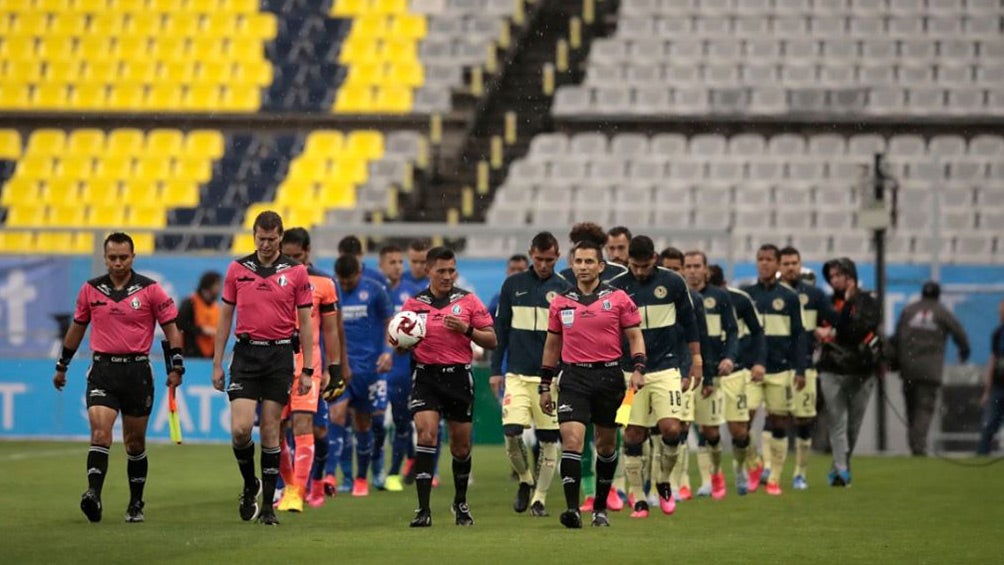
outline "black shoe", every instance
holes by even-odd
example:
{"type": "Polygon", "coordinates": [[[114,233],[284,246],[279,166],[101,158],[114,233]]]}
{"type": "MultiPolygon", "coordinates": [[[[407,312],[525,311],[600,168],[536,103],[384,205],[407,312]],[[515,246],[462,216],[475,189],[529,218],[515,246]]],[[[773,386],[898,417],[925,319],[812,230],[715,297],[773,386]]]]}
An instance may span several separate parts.
{"type": "Polygon", "coordinates": [[[431,527],[432,523],[431,516],[431,510],[426,508],[420,508],[416,511],[416,515],[410,523],[409,526],[413,528],[424,527],[431,527]]]}
{"type": "Polygon", "coordinates": [[[516,513],[523,513],[528,509],[530,496],[533,486],[527,483],[520,482],[515,500],[513,504],[513,508],[516,513]]]}
{"type": "Polygon", "coordinates": [[[592,513],[592,527],[609,527],[610,523],[608,519],[607,514],[605,510],[600,510],[592,513]]]}
{"type": "Polygon", "coordinates": [[[252,521],[258,518],[261,509],[258,502],[258,498],[262,492],[262,488],[261,481],[256,478],[254,484],[251,488],[245,487],[242,492],[239,499],[239,513],[242,520],[247,521],[252,521]]]}
{"type": "Polygon", "coordinates": [[[541,501],[535,501],[530,507],[530,515],[534,517],[545,517],[549,516],[545,506],[541,501]]]}
{"type": "Polygon", "coordinates": [[[455,517],[455,521],[456,525],[465,526],[474,526],[474,520],[470,513],[469,505],[465,502],[461,502],[452,504],[451,510],[455,517]]]}
{"type": "Polygon", "coordinates": [[[99,495],[92,489],[88,489],[81,497],[80,507],[90,522],[100,522],[102,517],[102,504],[99,495]]]}
{"type": "Polygon", "coordinates": [[[274,511],[270,508],[269,508],[261,512],[258,517],[258,521],[263,525],[270,526],[280,525],[274,511]]]}
{"type": "Polygon", "coordinates": [[[582,528],[581,513],[576,509],[569,509],[560,514],[560,523],[567,528],[574,529],[582,528]]]}
{"type": "Polygon", "coordinates": [[[139,523],[145,521],[145,517],[143,512],[144,502],[140,500],[138,501],[130,501],[127,510],[125,519],[127,523],[139,523]]]}

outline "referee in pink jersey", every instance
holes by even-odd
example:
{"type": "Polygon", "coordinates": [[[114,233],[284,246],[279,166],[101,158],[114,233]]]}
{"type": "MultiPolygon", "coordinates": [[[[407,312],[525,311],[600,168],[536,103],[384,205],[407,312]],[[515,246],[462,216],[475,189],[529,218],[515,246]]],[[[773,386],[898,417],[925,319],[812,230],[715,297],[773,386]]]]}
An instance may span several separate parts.
{"type": "Polygon", "coordinates": [[[127,467],[130,495],[125,518],[128,523],[145,521],[143,495],[148,469],[145,443],[148,420],[152,410],[154,392],[153,377],[149,356],[156,323],[161,325],[171,347],[171,367],[167,381],[167,386],[180,386],[184,372],[182,352],[183,339],[176,326],[177,310],[173,301],[156,281],[138,274],[132,269],[135,256],[133,240],[128,234],[111,233],[104,241],[104,258],[108,274],[85,282],[78,293],[73,321],[64,339],[62,352],[56,366],[53,382],[58,391],[66,385],[66,371],[84,336],[88,323],[92,326],[90,341],[94,359],[87,375],[86,402],[91,435],[87,461],[88,488],[81,497],[80,508],[91,522],[100,522],[102,515],[101,493],[107,471],[112,432],[118,413],[122,412],[122,432],[128,460],[127,467]]]}
{"type": "Polygon", "coordinates": [[[623,337],[627,338],[631,354],[632,373],[629,384],[635,389],[643,387],[646,364],[645,342],[640,328],[641,318],[638,308],[624,291],[600,282],[599,277],[605,266],[600,245],[591,241],[581,241],[573,247],[571,261],[577,286],[556,296],[549,307],[548,335],[545,341],[539,390],[541,408],[550,415],[557,411],[563,451],[560,469],[568,509],[561,514],[560,522],[568,528],[582,528],[579,509],[579,493],[581,477],[581,461],[586,425],[593,423],[597,455],[596,471],[597,485],[592,522],[592,526],[610,526],[606,511],[607,497],[617,465],[616,444],[616,414],[627,391],[620,365],[623,337]],[[558,384],[557,407],[551,393],[551,385],[560,359],[563,368],[558,384]]]}
{"type": "Polygon", "coordinates": [[[246,521],[258,520],[265,525],[278,525],[272,504],[280,465],[280,428],[282,409],[288,402],[295,370],[294,355],[302,342],[302,368],[297,383],[299,395],[307,395],[313,384],[313,326],[311,322],[312,294],[307,267],[280,253],[283,228],[281,217],[273,211],[264,211],[256,217],[253,227],[256,252],[231,263],[225,276],[213,363],[213,385],[217,390],[224,391],[223,355],[236,311],[236,342],[230,367],[230,382],[226,388],[231,404],[231,430],[233,451],[244,483],[239,505],[239,516],[246,521]],[[261,406],[259,422],[261,446],[261,479],[256,478],[254,464],[254,444],[251,435],[259,402],[261,406]]]}
{"type": "Polygon", "coordinates": [[[426,336],[413,350],[412,390],[409,403],[417,433],[416,455],[414,464],[419,505],[410,527],[431,527],[430,494],[436,456],[440,418],[445,419],[449,433],[455,491],[454,501],[451,508],[457,525],[470,526],[474,524],[466,498],[471,465],[472,412],[474,400],[471,341],[488,350],[498,346],[492,319],[483,303],[475,294],[454,286],[458,275],[454,251],[444,247],[433,247],[425,257],[430,286],[402,304],[402,311],[413,311],[425,322],[426,336]]]}

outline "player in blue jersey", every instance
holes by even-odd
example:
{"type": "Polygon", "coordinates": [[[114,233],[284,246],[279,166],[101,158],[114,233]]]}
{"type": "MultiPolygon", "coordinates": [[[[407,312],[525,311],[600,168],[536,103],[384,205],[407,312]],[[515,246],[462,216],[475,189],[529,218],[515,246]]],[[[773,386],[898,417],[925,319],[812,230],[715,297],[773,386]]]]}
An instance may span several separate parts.
{"type": "Polygon", "coordinates": [[[347,353],[352,375],[347,391],[330,408],[330,419],[334,425],[345,424],[348,408],[352,408],[356,451],[356,471],[352,491],[352,496],[367,496],[369,491],[368,477],[375,435],[385,437],[384,416],[387,405],[387,384],[386,373],[391,370],[393,359],[392,351],[385,341],[386,326],[394,312],[393,305],[385,287],[374,281],[363,278],[361,265],[355,256],[348,254],[340,256],[335,264],[335,274],[339,286],[341,310],[345,330],[347,353]]]}
{"type": "Polygon", "coordinates": [[[783,470],[788,448],[786,429],[792,411],[793,389],[800,391],[805,388],[806,348],[806,337],[802,319],[802,309],[797,293],[777,279],[780,260],[780,250],[772,244],[763,244],[756,254],[758,282],[743,288],[753,299],[762,317],[767,344],[766,373],[761,384],[746,387],[750,410],[750,421],[752,422],[761,397],[767,411],[767,425],[771,432],[770,444],[762,447],[765,458],[769,457],[772,470],[766,485],[766,494],[777,495],[782,493],[779,483],[779,478],[783,470]]]}
{"type": "Polygon", "coordinates": [[[403,281],[421,290],[425,289],[429,285],[429,281],[426,266],[426,256],[430,246],[429,240],[424,239],[417,239],[410,242],[407,250],[408,268],[401,277],[403,281]]]}
{"type": "Polygon", "coordinates": [[[380,270],[370,269],[363,263],[364,251],[363,245],[361,241],[357,236],[349,235],[340,240],[337,247],[338,251],[338,256],[351,255],[355,257],[361,266],[361,278],[375,282],[385,287],[389,284],[387,279],[380,270]]]}
{"type": "MultiPolygon", "coordinates": [[[[408,406],[408,400],[411,390],[411,354],[394,354],[392,369],[387,375],[388,393],[394,427],[391,462],[385,483],[386,491],[403,491],[403,476],[413,463],[414,457],[413,432],[412,418],[408,406]],[[403,463],[406,469],[402,473],[403,463]]],[[[379,268],[390,284],[387,289],[396,313],[407,300],[422,290],[403,280],[404,268],[403,251],[398,247],[391,245],[381,248],[379,254],[379,268]]],[[[375,449],[374,462],[378,456],[375,449]]]]}

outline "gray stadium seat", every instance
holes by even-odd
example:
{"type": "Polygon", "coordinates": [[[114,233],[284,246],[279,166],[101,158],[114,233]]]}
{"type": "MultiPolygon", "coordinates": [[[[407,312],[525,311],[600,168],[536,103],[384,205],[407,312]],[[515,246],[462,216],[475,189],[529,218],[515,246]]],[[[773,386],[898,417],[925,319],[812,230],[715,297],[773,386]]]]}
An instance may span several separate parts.
{"type": "Polygon", "coordinates": [[[638,87],[634,89],[634,102],[629,109],[631,114],[646,116],[650,116],[665,113],[667,109],[671,106],[672,93],[665,85],[655,86],[638,87]]]}
{"type": "Polygon", "coordinates": [[[666,174],[666,162],[660,158],[655,158],[657,159],[645,160],[634,159],[629,166],[628,171],[629,177],[635,181],[647,183],[654,183],[663,180],[666,174]]]}
{"type": "Polygon", "coordinates": [[[625,178],[627,165],[626,161],[622,158],[609,158],[596,156],[590,163],[589,168],[589,177],[591,182],[598,182],[610,185],[620,182],[625,178]]]}
{"type": "Polygon", "coordinates": [[[556,133],[541,134],[534,137],[531,142],[529,152],[529,157],[533,160],[553,160],[560,156],[565,154],[568,150],[568,138],[564,134],[556,133]]]}
{"type": "Polygon", "coordinates": [[[764,86],[751,89],[749,110],[751,114],[768,115],[774,115],[786,113],[788,108],[787,103],[787,93],[785,89],[764,86]]]}
{"type": "Polygon", "coordinates": [[[509,177],[515,180],[532,183],[542,182],[547,176],[547,169],[544,161],[540,160],[533,160],[533,154],[528,158],[520,159],[512,163],[510,168],[509,177]]]}
{"type": "Polygon", "coordinates": [[[566,85],[559,88],[556,93],[553,105],[553,113],[557,116],[577,116],[591,113],[591,90],[583,87],[566,85]]]}
{"type": "Polygon", "coordinates": [[[680,162],[674,162],[669,165],[669,173],[668,178],[678,181],[693,182],[703,178],[703,174],[704,164],[692,161],[682,161],[680,162]]]}
{"type": "Polygon", "coordinates": [[[776,156],[784,156],[788,157],[801,155],[805,153],[805,140],[802,136],[793,134],[780,134],[770,138],[767,143],[768,152],[776,156]]]}
{"type": "Polygon", "coordinates": [[[778,184],[774,191],[776,202],[784,204],[786,208],[794,209],[798,210],[800,214],[805,215],[805,210],[811,208],[812,189],[811,185],[803,185],[795,183],[778,184]]]}
{"type": "Polygon", "coordinates": [[[687,152],[687,138],[680,134],[664,133],[655,135],[651,141],[651,153],[654,155],[672,156],[683,155],[687,152]]]}
{"type": "Polygon", "coordinates": [[[853,212],[846,210],[836,210],[824,209],[816,212],[816,217],[815,228],[826,233],[843,233],[855,227],[855,218],[853,212]]]}
{"type": "Polygon", "coordinates": [[[984,264],[992,261],[993,255],[993,239],[985,235],[958,235],[955,239],[955,243],[954,252],[951,258],[951,262],[955,263],[970,264],[984,264]]]}
{"type": "Polygon", "coordinates": [[[756,211],[768,210],[771,208],[772,188],[770,184],[745,184],[735,189],[735,203],[737,210],[758,210],[756,211]]]}
{"type": "Polygon", "coordinates": [[[832,253],[836,255],[849,257],[853,260],[860,261],[869,259],[872,257],[870,249],[870,236],[864,233],[838,233],[833,236],[832,243],[832,253]]]}
{"type": "Polygon", "coordinates": [[[766,142],[762,135],[756,134],[741,134],[731,137],[728,141],[728,154],[733,158],[741,158],[745,159],[758,156],[764,153],[766,146],[766,142]]]}
{"type": "Polygon", "coordinates": [[[729,228],[732,224],[731,212],[721,208],[715,209],[699,208],[694,209],[691,226],[698,229],[723,230],[729,228]]]}
{"type": "Polygon", "coordinates": [[[815,190],[815,201],[816,205],[823,209],[830,210],[839,210],[848,211],[855,208],[854,197],[854,192],[851,186],[828,185],[819,187],[815,190]]]}
{"type": "Polygon", "coordinates": [[[779,229],[783,229],[788,231],[801,232],[807,231],[812,228],[811,221],[811,214],[807,214],[803,210],[783,209],[777,209],[775,215],[774,226],[779,229]]]}
{"type": "Polygon", "coordinates": [[[792,236],[791,241],[792,246],[798,249],[800,255],[804,261],[820,261],[832,258],[830,251],[830,239],[828,235],[808,233],[809,234],[797,234],[792,236]]]}
{"type": "Polygon", "coordinates": [[[603,134],[598,132],[576,133],[570,140],[568,156],[575,158],[584,158],[587,160],[607,153],[607,137],[603,134]]]}
{"type": "Polygon", "coordinates": [[[638,155],[648,154],[649,148],[649,138],[642,134],[627,133],[623,134],[617,134],[612,138],[610,146],[612,154],[616,156],[631,157],[638,155]]]}
{"type": "Polygon", "coordinates": [[[629,114],[631,110],[631,104],[632,94],[630,88],[623,86],[603,86],[594,88],[595,107],[598,112],[604,114],[629,114]]]}

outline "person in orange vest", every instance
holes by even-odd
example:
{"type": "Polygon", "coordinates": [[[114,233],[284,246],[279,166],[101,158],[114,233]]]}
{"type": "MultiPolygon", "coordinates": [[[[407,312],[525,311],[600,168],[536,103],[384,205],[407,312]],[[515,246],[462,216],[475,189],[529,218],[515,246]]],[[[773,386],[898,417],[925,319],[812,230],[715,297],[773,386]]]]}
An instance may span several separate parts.
{"type": "Polygon", "coordinates": [[[222,284],[222,276],[216,271],[207,271],[201,275],[196,291],[182,302],[179,310],[178,321],[178,326],[182,330],[184,339],[184,356],[189,357],[212,358],[214,353],[214,344],[217,323],[219,318],[219,300],[222,284]]]}

